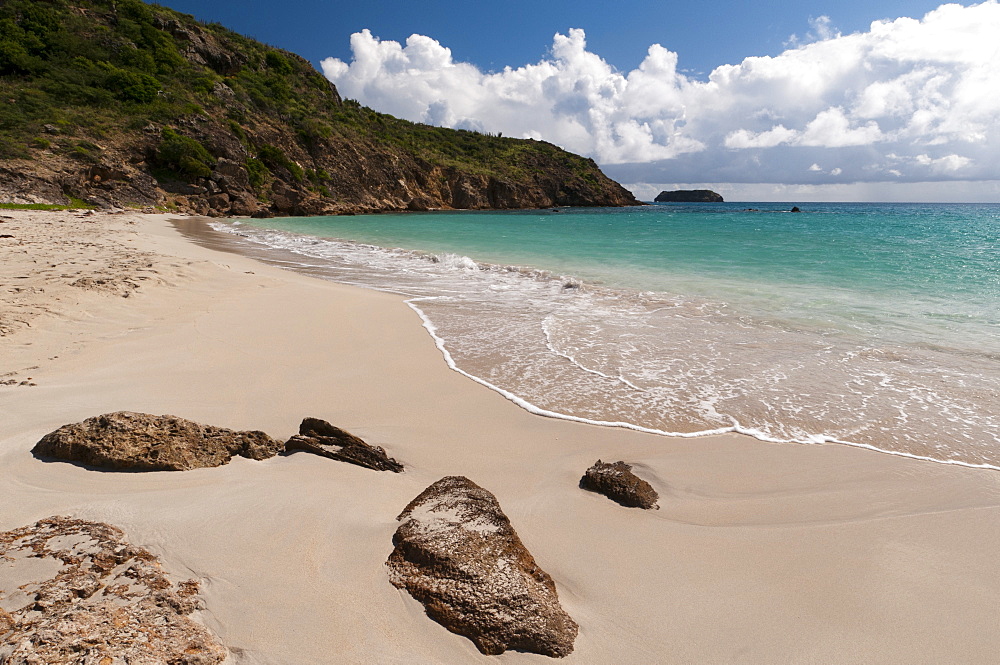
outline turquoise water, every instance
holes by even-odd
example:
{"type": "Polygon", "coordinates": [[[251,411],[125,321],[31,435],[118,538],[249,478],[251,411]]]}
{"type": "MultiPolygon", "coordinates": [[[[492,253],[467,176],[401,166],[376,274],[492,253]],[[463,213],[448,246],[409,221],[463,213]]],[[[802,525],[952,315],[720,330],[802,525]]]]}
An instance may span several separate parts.
{"type": "Polygon", "coordinates": [[[846,442],[904,454],[969,464],[1000,464],[1000,205],[798,204],[803,213],[789,213],[792,204],[742,204],[653,205],[626,209],[562,209],[558,211],[460,212],[255,220],[219,226],[336,280],[406,293],[454,366],[537,411],[683,435],[732,429],[770,440],[846,442]]]}

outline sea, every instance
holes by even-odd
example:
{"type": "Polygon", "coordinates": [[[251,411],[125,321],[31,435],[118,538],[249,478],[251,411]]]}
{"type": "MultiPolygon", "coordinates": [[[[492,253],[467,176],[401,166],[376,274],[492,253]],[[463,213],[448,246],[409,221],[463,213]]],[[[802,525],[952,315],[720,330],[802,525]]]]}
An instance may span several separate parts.
{"type": "Polygon", "coordinates": [[[624,208],[564,208],[524,211],[462,211],[210,222],[244,250],[282,266],[338,282],[401,294],[420,317],[449,366],[538,414],[674,436],[692,437],[734,431],[770,442],[852,445],[936,462],[1000,469],[1000,204],[787,203],[656,204],[624,208]]]}

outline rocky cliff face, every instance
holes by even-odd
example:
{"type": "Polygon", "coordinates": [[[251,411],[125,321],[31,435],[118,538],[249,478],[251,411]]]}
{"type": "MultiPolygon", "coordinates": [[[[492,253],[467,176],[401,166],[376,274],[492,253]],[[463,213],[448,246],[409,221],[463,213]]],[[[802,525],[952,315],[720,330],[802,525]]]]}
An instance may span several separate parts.
{"type": "Polygon", "coordinates": [[[0,54],[0,86],[9,103],[0,110],[0,126],[12,130],[0,143],[0,201],[66,203],[76,198],[97,206],[150,206],[209,215],[289,214],[298,215],[407,210],[636,205],[635,197],[602,174],[593,161],[566,152],[550,144],[409,123],[341,99],[335,88],[303,59],[170,10],[131,0],[7,0],[0,8],[12,46],[0,54]]]}

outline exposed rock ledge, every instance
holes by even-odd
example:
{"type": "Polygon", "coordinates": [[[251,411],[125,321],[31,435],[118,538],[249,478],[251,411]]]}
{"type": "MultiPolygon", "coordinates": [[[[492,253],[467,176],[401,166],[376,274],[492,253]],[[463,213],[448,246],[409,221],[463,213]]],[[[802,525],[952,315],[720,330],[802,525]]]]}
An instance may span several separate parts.
{"type": "Polygon", "coordinates": [[[450,476],[437,481],[415,498],[396,519],[402,521],[393,538],[395,548],[387,562],[392,584],[407,591],[424,605],[428,616],[453,632],[468,637],[484,654],[500,654],[508,649],[531,652],[553,657],[563,657],[572,652],[579,627],[561,607],[553,579],[538,566],[517,535],[494,495],[464,477],[450,476]]]}
{"type": "Polygon", "coordinates": [[[648,482],[637,477],[631,470],[632,466],[621,461],[609,464],[599,460],[586,471],[580,482],[580,487],[584,489],[602,494],[624,506],[631,507],[637,507],[645,509],[657,508],[658,494],[648,482]]]}
{"type": "Polygon", "coordinates": [[[382,447],[372,446],[361,439],[344,430],[338,428],[323,420],[314,418],[305,418],[300,425],[299,434],[289,439],[285,445],[287,451],[302,450],[333,459],[380,471],[391,471],[397,473],[404,471],[403,465],[387,455],[382,447]]]}
{"type": "Polygon", "coordinates": [[[55,517],[12,531],[0,533],[0,663],[28,665],[109,665],[130,663],[148,665],[213,665],[227,658],[227,649],[204,627],[187,616],[199,607],[197,581],[188,581],[173,585],[162,573],[158,559],[144,549],[128,544],[120,530],[107,524],[55,517]]]}
{"type": "Polygon", "coordinates": [[[80,463],[104,469],[145,471],[178,470],[220,466],[229,462],[235,455],[257,460],[271,458],[283,449],[283,444],[260,431],[236,431],[202,424],[169,415],[157,416],[140,413],[121,411],[90,418],[79,423],[65,425],[46,435],[31,450],[36,456],[80,463]]]}

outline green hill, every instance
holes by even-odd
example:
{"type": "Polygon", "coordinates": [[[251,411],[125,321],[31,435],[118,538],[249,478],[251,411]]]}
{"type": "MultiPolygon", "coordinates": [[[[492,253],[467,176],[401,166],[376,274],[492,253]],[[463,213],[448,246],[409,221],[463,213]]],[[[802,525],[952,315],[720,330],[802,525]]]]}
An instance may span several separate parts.
{"type": "Polygon", "coordinates": [[[334,86],[301,57],[163,7],[134,0],[0,0],[0,201],[67,203],[74,197],[99,206],[156,206],[205,214],[249,214],[263,210],[291,215],[438,208],[513,208],[564,205],[629,205],[637,203],[631,194],[603,175],[594,162],[545,143],[428,126],[397,119],[341,98],[334,86]]]}

